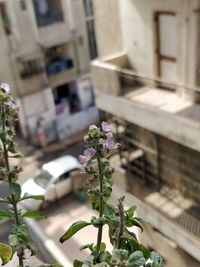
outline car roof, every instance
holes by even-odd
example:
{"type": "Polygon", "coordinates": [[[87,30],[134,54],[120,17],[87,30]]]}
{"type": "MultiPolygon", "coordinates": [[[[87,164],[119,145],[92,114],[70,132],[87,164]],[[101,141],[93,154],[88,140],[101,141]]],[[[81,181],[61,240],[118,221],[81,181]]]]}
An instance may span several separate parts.
{"type": "Polygon", "coordinates": [[[63,156],[47,163],[45,164],[44,164],[42,168],[47,171],[53,176],[57,178],[59,176],[63,174],[68,171],[78,168],[79,170],[81,167],[81,166],[77,159],[75,157],[71,156],[67,155],[69,156],[63,156]]]}

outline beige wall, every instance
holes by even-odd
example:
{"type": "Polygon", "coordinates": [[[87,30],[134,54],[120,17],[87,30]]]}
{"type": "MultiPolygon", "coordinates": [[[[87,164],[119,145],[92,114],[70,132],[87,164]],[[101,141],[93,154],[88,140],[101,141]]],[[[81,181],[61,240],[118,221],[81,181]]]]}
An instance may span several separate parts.
{"type": "Polygon", "coordinates": [[[139,73],[150,76],[155,76],[156,72],[156,56],[155,45],[156,39],[155,30],[154,13],[158,11],[169,11],[177,13],[177,40],[177,59],[178,69],[177,74],[179,83],[193,85],[196,73],[196,52],[195,48],[197,44],[196,36],[197,34],[196,29],[197,15],[192,11],[199,6],[199,2],[195,0],[169,0],[165,1],[161,0],[124,0],[120,2],[120,14],[122,31],[123,47],[127,53],[132,66],[136,68],[139,73]]]}
{"type": "Polygon", "coordinates": [[[154,250],[159,252],[163,258],[164,260],[164,266],[167,267],[199,267],[200,263],[188,254],[175,244],[175,242],[167,238],[167,237],[156,231],[149,225],[145,224],[144,228],[144,232],[139,236],[141,243],[154,250]]]}
{"type": "Polygon", "coordinates": [[[87,35],[86,29],[86,25],[84,11],[83,1],[82,0],[78,0],[76,1],[71,1],[74,27],[73,35],[74,37],[76,46],[75,47],[75,51],[77,55],[77,63],[79,70],[80,73],[83,74],[88,72],[90,68],[90,64],[89,51],[87,35]]]}
{"type": "MultiPolygon", "coordinates": [[[[12,28],[12,34],[7,36],[4,31],[0,17],[0,36],[1,40],[0,53],[1,60],[0,77],[0,82],[8,82],[11,86],[11,91],[17,99],[17,101],[22,108],[20,117],[21,129],[25,135],[27,126],[35,125],[36,116],[30,117],[25,107],[29,98],[33,98],[33,104],[37,107],[36,110],[40,110],[39,106],[45,106],[45,98],[41,96],[42,102],[35,103],[37,98],[33,95],[38,95],[43,96],[46,92],[45,88],[48,86],[54,86],[69,82],[69,81],[78,79],[79,75],[85,73],[89,73],[89,61],[90,63],[86,29],[84,9],[82,0],[61,0],[63,9],[63,13],[64,21],[44,27],[38,28],[36,21],[33,4],[32,0],[24,0],[27,8],[23,11],[19,1],[7,0],[2,0],[6,5],[12,28]],[[58,74],[47,77],[45,71],[43,73],[29,77],[25,79],[21,79],[20,74],[22,70],[22,63],[27,60],[36,59],[42,64],[40,64],[45,70],[44,52],[44,47],[66,44],[67,48],[64,54],[65,57],[73,58],[74,68],[58,74]]],[[[42,112],[45,118],[49,119],[48,110],[42,112]]],[[[52,92],[48,94],[52,97],[52,92]]],[[[51,98],[51,103],[54,105],[51,98]]]]}
{"type": "Polygon", "coordinates": [[[104,57],[123,50],[127,53],[132,67],[141,74],[152,77],[157,76],[157,65],[155,23],[154,16],[155,12],[162,11],[176,12],[177,16],[177,83],[181,85],[187,85],[187,87],[194,87],[200,79],[200,73],[199,38],[199,14],[194,10],[198,10],[200,3],[198,0],[125,0],[121,1],[117,0],[94,0],[95,8],[95,22],[99,57],[104,57]]]}
{"type": "Polygon", "coordinates": [[[119,51],[122,50],[121,33],[121,29],[119,15],[119,2],[121,2],[121,0],[94,0],[95,21],[96,31],[97,44],[99,56],[101,57],[106,56],[119,51]]]}

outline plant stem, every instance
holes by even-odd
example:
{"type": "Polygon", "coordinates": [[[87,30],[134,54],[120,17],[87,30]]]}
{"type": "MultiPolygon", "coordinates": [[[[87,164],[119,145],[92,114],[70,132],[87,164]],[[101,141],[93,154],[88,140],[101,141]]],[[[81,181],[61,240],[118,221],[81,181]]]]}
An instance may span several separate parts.
{"type": "MultiPolygon", "coordinates": [[[[15,224],[18,225],[20,220],[19,221],[19,217],[17,207],[17,203],[15,199],[15,196],[12,194],[11,189],[12,178],[8,175],[8,180],[10,188],[12,203],[15,216],[15,224]]],[[[5,165],[8,173],[9,174],[10,170],[10,166],[9,162],[8,151],[5,142],[2,142],[3,146],[3,152],[5,161],[5,165]]],[[[5,141],[6,139],[6,126],[5,109],[3,105],[2,110],[2,114],[1,118],[2,122],[2,130],[5,134],[5,141]]],[[[24,267],[23,260],[23,256],[24,252],[22,248],[22,252],[21,255],[18,255],[19,261],[19,265],[20,267],[24,267]]]]}
{"type": "MultiPolygon", "coordinates": [[[[99,175],[100,190],[99,197],[99,218],[102,218],[103,216],[103,176],[102,172],[100,156],[98,152],[97,153],[97,159],[99,175]]],[[[99,255],[100,248],[102,237],[103,229],[103,225],[100,225],[98,229],[97,244],[97,250],[96,248],[97,258],[99,255]]]]}
{"type": "Polygon", "coordinates": [[[121,242],[122,237],[124,232],[124,210],[122,201],[119,198],[118,200],[119,204],[118,202],[119,219],[119,226],[117,240],[116,244],[116,248],[120,248],[121,242]]]}

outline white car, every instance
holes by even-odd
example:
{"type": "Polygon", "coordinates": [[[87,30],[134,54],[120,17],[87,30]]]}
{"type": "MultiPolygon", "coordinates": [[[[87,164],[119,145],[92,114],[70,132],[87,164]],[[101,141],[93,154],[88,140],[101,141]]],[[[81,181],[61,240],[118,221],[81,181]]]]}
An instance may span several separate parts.
{"type": "Polygon", "coordinates": [[[41,208],[43,205],[61,198],[66,195],[72,191],[72,183],[71,172],[77,170],[81,170],[81,166],[77,159],[72,156],[64,156],[47,163],[43,165],[41,171],[37,172],[35,176],[26,181],[22,186],[22,197],[24,194],[35,195],[44,195],[45,202],[40,201],[32,199],[30,199],[23,201],[23,204],[26,208],[35,210],[41,208]]]}

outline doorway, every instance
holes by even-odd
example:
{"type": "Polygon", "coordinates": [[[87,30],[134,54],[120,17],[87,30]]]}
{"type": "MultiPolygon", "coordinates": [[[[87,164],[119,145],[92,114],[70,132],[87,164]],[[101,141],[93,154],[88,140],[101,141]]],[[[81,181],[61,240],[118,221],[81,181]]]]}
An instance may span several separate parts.
{"type": "MultiPolygon", "coordinates": [[[[175,13],[171,12],[157,12],[155,17],[156,19],[156,35],[157,45],[156,49],[157,59],[157,69],[158,75],[161,80],[165,81],[168,86],[174,88],[176,83],[177,83],[177,18],[175,13]]],[[[161,84],[162,86],[162,81],[161,84]]]]}

